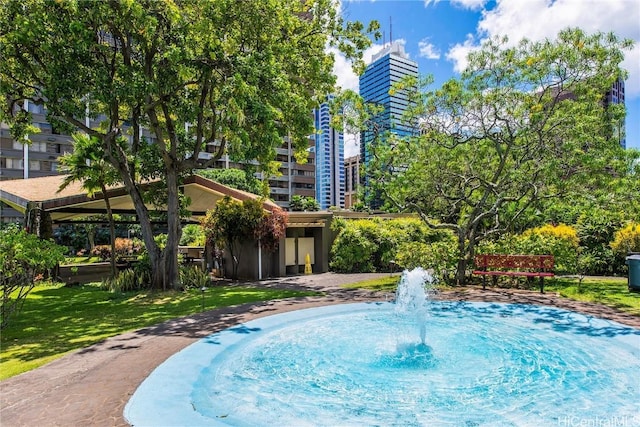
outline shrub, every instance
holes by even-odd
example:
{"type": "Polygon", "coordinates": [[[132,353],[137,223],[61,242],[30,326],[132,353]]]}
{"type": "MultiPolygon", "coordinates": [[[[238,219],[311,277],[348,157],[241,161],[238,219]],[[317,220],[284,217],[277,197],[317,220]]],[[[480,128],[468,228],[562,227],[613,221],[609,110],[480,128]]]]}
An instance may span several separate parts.
{"type": "Polygon", "coordinates": [[[477,253],[518,254],[544,255],[546,254],[553,255],[555,259],[555,274],[572,274],[578,272],[578,255],[579,241],[575,228],[564,224],[557,225],[546,225],[526,230],[520,235],[505,235],[496,241],[483,241],[478,248],[477,253]]]}
{"type": "Polygon", "coordinates": [[[576,229],[574,227],[564,224],[554,225],[549,224],[527,230],[521,235],[526,238],[530,235],[535,234],[546,237],[556,238],[565,242],[570,246],[577,248],[579,244],[579,240],[576,229]]]}
{"type": "Polygon", "coordinates": [[[640,252],[640,223],[630,222],[623,228],[615,232],[613,240],[610,245],[615,254],[622,257],[631,252],[640,252]]]}
{"type": "Polygon", "coordinates": [[[579,270],[580,274],[593,275],[610,275],[621,272],[618,264],[615,259],[615,255],[609,244],[613,240],[615,231],[619,229],[623,223],[622,219],[623,215],[619,213],[609,212],[598,209],[583,213],[578,219],[576,223],[576,230],[580,241],[579,270]]]}
{"type": "Polygon", "coordinates": [[[400,245],[397,252],[396,261],[399,266],[404,269],[413,269],[417,267],[422,267],[426,269],[432,270],[434,278],[449,284],[453,280],[456,271],[457,261],[459,257],[455,239],[451,234],[450,238],[446,238],[432,243],[414,242],[407,242],[400,245]]]}
{"type": "Polygon", "coordinates": [[[614,234],[623,224],[622,214],[618,214],[599,210],[595,210],[581,215],[578,219],[575,226],[580,245],[587,251],[598,248],[603,245],[607,245],[614,240],[614,234]]]}
{"type": "MultiPolygon", "coordinates": [[[[140,239],[116,238],[115,240],[116,260],[122,257],[134,255],[141,253],[142,249],[142,245],[140,239]]],[[[97,245],[91,252],[92,255],[100,257],[104,261],[111,259],[111,245],[97,245]]]]}
{"type": "Polygon", "coordinates": [[[140,289],[145,289],[151,286],[151,276],[152,270],[151,265],[150,258],[146,250],[142,255],[138,257],[138,261],[134,264],[133,269],[136,275],[138,281],[138,285],[140,289]]]}
{"type": "Polygon", "coordinates": [[[181,266],[180,271],[180,282],[184,290],[193,289],[199,289],[203,287],[208,287],[210,283],[210,278],[207,272],[197,267],[193,266],[181,266]]]}
{"type": "Polygon", "coordinates": [[[342,273],[369,272],[374,270],[372,259],[376,248],[375,244],[366,238],[358,228],[352,227],[347,227],[338,235],[331,249],[331,255],[332,259],[330,263],[332,270],[342,273]]]}
{"type": "Polygon", "coordinates": [[[569,274],[577,272],[577,259],[579,242],[575,228],[564,224],[556,225],[546,225],[532,229],[526,230],[517,240],[517,244],[522,253],[531,254],[549,254],[554,255],[555,261],[555,272],[559,274],[569,274]]]}
{"type": "Polygon", "coordinates": [[[179,244],[183,246],[205,246],[206,237],[201,225],[195,224],[186,224],[182,229],[182,235],[179,244]]]}
{"type": "Polygon", "coordinates": [[[580,247],[578,259],[578,273],[586,275],[612,275],[622,272],[616,261],[616,257],[611,247],[607,244],[602,244],[597,246],[589,248],[584,247],[580,247]]]}
{"type": "MultiPolygon", "coordinates": [[[[347,220],[337,217],[332,224],[332,230],[339,232],[331,251],[331,261],[330,266],[334,271],[343,272],[357,272],[390,271],[392,262],[402,265],[398,260],[399,247],[412,242],[427,243],[438,242],[446,238],[449,234],[443,231],[438,231],[428,228],[423,222],[416,218],[380,219],[367,219],[347,220]]],[[[410,259],[407,253],[406,263],[419,262],[417,257],[410,259]]]]}
{"type": "Polygon", "coordinates": [[[15,315],[20,309],[27,295],[33,288],[37,279],[42,278],[49,270],[64,260],[65,247],[60,246],[48,240],[41,240],[37,236],[20,229],[17,225],[11,225],[5,228],[0,229],[0,285],[2,292],[2,299],[0,309],[0,329],[7,325],[11,316],[15,315]]]}
{"type": "Polygon", "coordinates": [[[143,282],[141,277],[132,269],[126,269],[118,273],[115,277],[106,279],[102,281],[101,286],[102,288],[116,293],[134,291],[143,289],[143,282]]]}

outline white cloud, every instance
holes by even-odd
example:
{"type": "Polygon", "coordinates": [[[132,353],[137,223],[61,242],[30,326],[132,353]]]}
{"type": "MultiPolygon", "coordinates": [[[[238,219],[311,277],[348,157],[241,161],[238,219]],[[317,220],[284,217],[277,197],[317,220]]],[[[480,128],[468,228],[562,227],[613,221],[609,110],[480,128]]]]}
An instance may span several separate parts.
{"type": "Polygon", "coordinates": [[[636,43],[632,51],[626,54],[621,66],[629,72],[629,77],[625,82],[625,96],[630,98],[640,96],[640,40],[636,40],[636,43]]]}
{"type": "Polygon", "coordinates": [[[454,71],[459,73],[463,71],[466,67],[468,63],[467,58],[469,53],[479,48],[479,45],[476,41],[475,37],[471,34],[467,34],[466,40],[461,44],[456,44],[447,52],[446,57],[449,61],[453,62],[454,66],[454,71]]]}
{"type": "Polygon", "coordinates": [[[359,135],[352,133],[346,133],[345,131],[344,138],[344,157],[346,158],[354,156],[359,154],[359,135]]]}
{"type": "MultiPolygon", "coordinates": [[[[497,0],[495,7],[490,10],[484,10],[477,27],[477,34],[474,38],[468,36],[465,42],[454,45],[445,56],[454,63],[454,69],[459,72],[467,65],[465,54],[477,47],[484,39],[496,36],[507,35],[513,44],[526,37],[531,40],[540,40],[546,38],[554,38],[560,30],[569,27],[578,27],[589,33],[600,31],[605,32],[613,31],[620,37],[636,40],[636,46],[632,52],[627,52],[622,66],[628,70],[630,74],[625,86],[627,96],[631,97],[640,96],[640,24],[640,3],[636,0],[557,0],[553,1],[545,0],[497,0]]],[[[469,4],[475,0],[463,0],[469,4]]]]}
{"type": "Polygon", "coordinates": [[[335,48],[328,49],[334,56],[334,61],[333,72],[337,79],[337,85],[343,89],[349,89],[357,91],[358,89],[358,76],[353,71],[351,63],[346,59],[344,55],[335,48]]]}
{"type": "MultiPolygon", "coordinates": [[[[327,50],[333,54],[335,59],[334,64],[333,71],[337,78],[337,85],[343,89],[350,89],[357,92],[359,88],[359,76],[353,71],[351,62],[349,62],[343,54],[336,48],[331,48],[327,50]]],[[[380,44],[374,44],[363,52],[363,59],[366,64],[370,63],[373,55],[381,50],[383,46],[380,44]]],[[[405,40],[397,40],[403,44],[405,44],[405,40]]]]}
{"type": "Polygon", "coordinates": [[[428,38],[422,40],[418,43],[419,49],[419,56],[429,59],[440,59],[440,52],[433,44],[428,41],[428,38]]]}

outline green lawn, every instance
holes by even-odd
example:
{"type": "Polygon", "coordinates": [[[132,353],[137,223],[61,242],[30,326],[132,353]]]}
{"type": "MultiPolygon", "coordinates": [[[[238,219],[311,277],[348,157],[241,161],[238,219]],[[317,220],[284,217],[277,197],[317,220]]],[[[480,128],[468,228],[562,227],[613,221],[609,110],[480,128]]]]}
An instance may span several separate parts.
{"type": "Polygon", "coordinates": [[[401,276],[396,274],[396,275],[372,279],[352,284],[344,285],[345,288],[352,288],[354,289],[359,288],[366,289],[374,291],[380,291],[395,292],[400,280],[401,276]]]}
{"type": "Polygon", "coordinates": [[[615,308],[621,311],[640,316],[640,292],[630,292],[628,289],[628,282],[626,278],[598,278],[590,277],[584,279],[580,285],[576,278],[558,278],[545,283],[545,292],[556,292],[564,297],[579,301],[592,302],[601,304],[615,308]]]}
{"type": "MultiPolygon", "coordinates": [[[[57,358],[70,351],[86,347],[111,336],[159,323],[166,320],[202,311],[202,293],[198,290],[183,292],[161,292],[116,294],[101,290],[96,284],[70,288],[58,285],[38,285],[28,296],[22,310],[2,332],[0,354],[0,379],[4,379],[35,368],[57,358]]],[[[209,309],[251,302],[310,295],[315,293],[252,287],[221,286],[209,288],[205,293],[205,308],[209,309]]]]}
{"type": "MultiPolygon", "coordinates": [[[[615,308],[621,311],[640,316],[640,292],[629,292],[626,278],[591,278],[584,278],[580,286],[578,278],[559,278],[545,281],[545,292],[555,292],[566,298],[581,301],[598,303],[615,308]]],[[[400,276],[384,277],[354,284],[346,285],[351,288],[364,288],[379,291],[395,292],[400,276]]]]}

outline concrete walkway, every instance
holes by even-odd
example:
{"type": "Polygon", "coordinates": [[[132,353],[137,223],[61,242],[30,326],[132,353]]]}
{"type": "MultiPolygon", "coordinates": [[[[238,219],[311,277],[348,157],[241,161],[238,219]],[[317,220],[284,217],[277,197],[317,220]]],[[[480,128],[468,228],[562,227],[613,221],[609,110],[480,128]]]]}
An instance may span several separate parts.
{"type": "MultiPolygon", "coordinates": [[[[160,364],[173,354],[197,340],[227,327],[256,318],[287,311],[330,304],[387,299],[394,296],[388,294],[340,288],[345,284],[383,276],[385,274],[365,274],[343,275],[327,273],[316,275],[275,279],[260,282],[260,286],[268,286],[325,291],[327,296],[274,301],[219,309],[165,322],[161,324],[117,336],[70,354],[37,369],[0,382],[0,423],[1,427],[24,426],[127,426],[122,414],[125,404],[141,382],[160,364]]],[[[552,293],[540,294],[536,292],[497,289],[465,288],[440,293],[435,297],[439,299],[539,304],[561,307],[613,320],[640,329],[640,317],[623,314],[613,309],[598,305],[565,300],[552,293]]]]}

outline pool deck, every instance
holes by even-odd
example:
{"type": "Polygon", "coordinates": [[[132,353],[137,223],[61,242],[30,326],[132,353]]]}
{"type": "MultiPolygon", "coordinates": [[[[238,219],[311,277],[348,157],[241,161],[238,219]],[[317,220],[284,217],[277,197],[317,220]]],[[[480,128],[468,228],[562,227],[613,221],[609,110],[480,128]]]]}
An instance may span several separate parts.
{"type": "MultiPolygon", "coordinates": [[[[392,299],[389,293],[374,293],[357,289],[344,289],[341,285],[384,276],[386,274],[360,274],[346,275],[325,273],[316,275],[289,277],[262,281],[259,286],[267,286],[324,291],[326,296],[273,301],[217,309],[165,322],[161,324],[116,336],[81,350],[76,351],[39,368],[0,382],[0,423],[1,427],[26,426],[128,426],[122,414],[125,404],[141,382],[163,361],[186,346],[210,334],[236,324],[276,313],[331,304],[392,299]]],[[[435,299],[535,304],[553,306],[612,320],[640,329],[640,317],[625,314],[601,305],[566,300],[553,293],[544,293],[517,290],[468,288],[437,293],[435,299]]]]}

